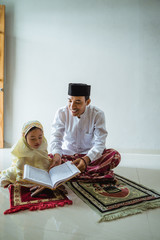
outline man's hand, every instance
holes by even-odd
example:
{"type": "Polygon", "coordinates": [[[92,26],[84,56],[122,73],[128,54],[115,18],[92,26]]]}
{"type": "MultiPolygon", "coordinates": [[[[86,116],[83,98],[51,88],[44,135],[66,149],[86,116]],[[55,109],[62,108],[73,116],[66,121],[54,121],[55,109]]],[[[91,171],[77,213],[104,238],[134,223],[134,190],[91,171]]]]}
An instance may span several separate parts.
{"type": "Polygon", "coordinates": [[[61,156],[59,154],[55,154],[53,157],[52,162],[49,168],[49,170],[54,167],[61,164],[62,162],[61,156]]]}
{"type": "Polygon", "coordinates": [[[78,158],[75,160],[73,160],[73,164],[82,172],[84,172],[85,171],[87,166],[89,165],[90,161],[89,157],[88,156],[84,156],[82,160],[82,158],[78,158]]]}

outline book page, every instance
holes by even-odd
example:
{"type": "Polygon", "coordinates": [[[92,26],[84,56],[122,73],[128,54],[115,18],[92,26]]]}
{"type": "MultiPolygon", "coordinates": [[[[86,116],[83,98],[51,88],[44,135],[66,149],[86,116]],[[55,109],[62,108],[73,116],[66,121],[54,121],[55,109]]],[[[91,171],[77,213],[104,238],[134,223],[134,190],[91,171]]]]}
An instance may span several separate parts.
{"type": "Polygon", "coordinates": [[[52,168],[49,172],[53,186],[56,187],[56,185],[57,185],[62,182],[66,182],[65,181],[70,179],[75,176],[79,173],[80,173],[79,169],[73,164],[70,164],[72,163],[68,161],[68,162],[62,164],[58,166],[52,168]]]}
{"type": "Polygon", "coordinates": [[[37,168],[31,166],[26,164],[24,167],[24,179],[25,179],[32,182],[37,183],[41,185],[44,185],[52,188],[52,183],[49,175],[47,171],[37,168]]]}

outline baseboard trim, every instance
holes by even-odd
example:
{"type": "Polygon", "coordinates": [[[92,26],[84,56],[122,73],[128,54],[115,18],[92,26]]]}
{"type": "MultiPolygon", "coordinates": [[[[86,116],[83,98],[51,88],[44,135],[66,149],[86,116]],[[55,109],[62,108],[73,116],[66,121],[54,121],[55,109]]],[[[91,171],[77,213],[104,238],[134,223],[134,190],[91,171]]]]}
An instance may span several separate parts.
{"type": "Polygon", "coordinates": [[[153,169],[160,169],[160,154],[144,154],[126,153],[122,153],[121,156],[121,161],[119,166],[126,167],[142,168],[153,169]]]}
{"type": "MultiPolygon", "coordinates": [[[[121,153],[121,161],[119,165],[121,167],[139,168],[154,169],[160,169],[160,154],[146,154],[128,153],[121,153]]],[[[10,154],[11,148],[3,148],[5,149],[0,149],[1,154],[4,154],[10,156],[10,154]]]]}

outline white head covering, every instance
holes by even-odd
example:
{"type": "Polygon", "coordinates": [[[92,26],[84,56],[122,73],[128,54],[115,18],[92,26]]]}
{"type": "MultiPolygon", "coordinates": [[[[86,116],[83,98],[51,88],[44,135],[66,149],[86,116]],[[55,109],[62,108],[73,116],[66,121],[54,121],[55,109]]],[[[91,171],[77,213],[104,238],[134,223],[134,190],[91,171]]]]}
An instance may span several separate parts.
{"type": "Polygon", "coordinates": [[[47,148],[48,146],[46,138],[45,138],[43,134],[42,140],[42,144],[38,147],[40,148],[35,149],[28,145],[28,144],[25,137],[29,131],[30,130],[34,127],[40,128],[43,132],[43,127],[39,121],[29,121],[23,125],[22,131],[22,135],[18,142],[13,147],[11,152],[14,157],[19,158],[25,158],[25,163],[33,166],[38,167],[42,169],[48,170],[49,162],[49,160],[47,148]],[[45,161],[46,159],[47,161],[47,162],[45,161]]]}
{"type": "Polygon", "coordinates": [[[43,127],[41,123],[39,121],[35,120],[36,121],[30,121],[24,124],[22,130],[22,136],[24,136],[25,137],[30,130],[34,127],[36,127],[42,130],[43,133],[43,127]]]}

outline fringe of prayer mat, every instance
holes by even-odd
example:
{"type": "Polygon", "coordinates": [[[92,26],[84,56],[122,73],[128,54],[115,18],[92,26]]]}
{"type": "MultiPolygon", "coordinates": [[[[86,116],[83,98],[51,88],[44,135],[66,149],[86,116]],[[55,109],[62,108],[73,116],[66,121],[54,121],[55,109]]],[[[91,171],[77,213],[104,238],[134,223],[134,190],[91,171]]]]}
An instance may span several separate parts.
{"type": "Polygon", "coordinates": [[[43,210],[51,208],[54,208],[59,206],[62,207],[66,204],[70,204],[68,205],[72,204],[72,201],[70,200],[63,200],[63,202],[52,202],[40,203],[33,205],[34,204],[29,204],[13,207],[12,207],[9,209],[5,211],[4,210],[4,214],[9,214],[14,213],[20,211],[22,211],[28,209],[30,211],[43,210]]]}
{"type": "Polygon", "coordinates": [[[4,210],[4,214],[9,214],[17,212],[26,210],[27,209],[30,211],[43,210],[51,208],[59,207],[63,207],[66,204],[71,205],[73,201],[69,200],[65,194],[58,190],[53,191],[49,189],[46,189],[41,193],[37,196],[32,198],[31,195],[30,189],[26,187],[18,185],[14,184],[16,185],[10,185],[9,189],[10,199],[10,208],[5,211],[4,210]]]}
{"type": "Polygon", "coordinates": [[[101,218],[98,222],[100,223],[101,222],[110,221],[118,219],[129,216],[141,213],[147,210],[156,208],[160,207],[160,200],[158,199],[156,200],[155,200],[151,202],[144,202],[138,205],[139,206],[135,206],[128,208],[129,207],[123,208],[123,211],[120,210],[122,209],[116,210],[115,209],[114,213],[110,213],[106,214],[103,216],[101,218]]]}

